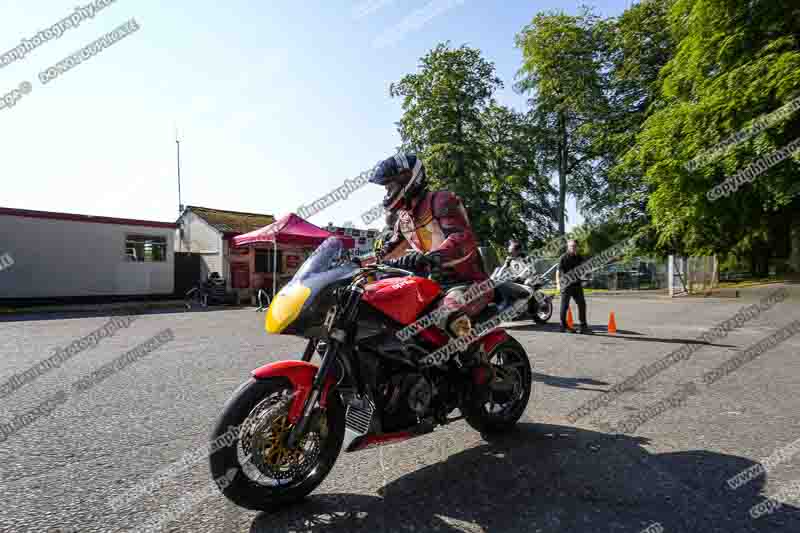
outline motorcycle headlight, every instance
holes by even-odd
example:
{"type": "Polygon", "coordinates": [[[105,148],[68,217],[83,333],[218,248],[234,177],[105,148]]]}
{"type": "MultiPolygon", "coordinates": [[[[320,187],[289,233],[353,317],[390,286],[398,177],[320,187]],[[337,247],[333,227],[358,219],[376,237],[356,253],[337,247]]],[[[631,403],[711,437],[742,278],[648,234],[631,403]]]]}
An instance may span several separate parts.
{"type": "Polygon", "coordinates": [[[265,329],[268,333],[275,334],[279,334],[291,324],[297,317],[300,313],[305,302],[311,294],[311,289],[306,287],[299,283],[293,283],[286,286],[276,295],[267,311],[265,322],[265,329]]]}

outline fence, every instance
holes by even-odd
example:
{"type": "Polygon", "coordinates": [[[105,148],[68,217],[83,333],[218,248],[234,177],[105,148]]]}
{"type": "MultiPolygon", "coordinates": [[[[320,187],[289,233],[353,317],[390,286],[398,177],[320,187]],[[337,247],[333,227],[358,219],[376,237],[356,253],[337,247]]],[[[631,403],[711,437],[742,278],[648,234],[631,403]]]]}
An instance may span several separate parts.
{"type": "MultiPolygon", "coordinates": [[[[591,273],[583,284],[585,288],[611,290],[664,290],[668,288],[668,268],[667,259],[646,257],[640,257],[629,260],[611,263],[591,273]]],[[[541,275],[558,263],[560,257],[545,257],[534,260],[533,265],[536,273],[541,275]]],[[[548,287],[556,288],[556,275],[553,271],[548,277],[553,281],[548,287]]]]}
{"type": "Polygon", "coordinates": [[[671,297],[695,294],[709,294],[719,286],[719,268],[716,256],[693,256],[689,257],[675,256],[669,256],[668,261],[669,272],[668,276],[669,286],[669,293],[671,297]]]}
{"type": "Polygon", "coordinates": [[[598,271],[593,272],[589,280],[585,285],[588,288],[613,290],[655,290],[666,289],[668,285],[668,268],[665,259],[643,257],[614,263],[606,266],[598,271]]]}

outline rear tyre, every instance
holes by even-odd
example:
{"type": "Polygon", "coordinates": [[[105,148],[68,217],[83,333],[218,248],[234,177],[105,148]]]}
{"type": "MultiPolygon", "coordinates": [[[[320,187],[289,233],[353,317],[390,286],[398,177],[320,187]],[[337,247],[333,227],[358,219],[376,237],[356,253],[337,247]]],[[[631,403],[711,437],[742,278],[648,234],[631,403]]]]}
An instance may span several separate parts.
{"type": "Polygon", "coordinates": [[[255,510],[271,510],[300,500],[315,489],[327,476],[339,455],[344,435],[344,411],[338,395],[332,391],[327,398],[327,409],[313,412],[308,432],[295,450],[289,450],[283,444],[286,433],[291,426],[286,418],[293,388],[286,378],[270,378],[262,380],[251,379],[242,384],[226,404],[210,437],[211,442],[224,435],[232,428],[235,435],[231,444],[211,453],[209,460],[212,479],[219,480],[224,477],[227,481],[218,485],[224,496],[240,507],[255,510]]]}
{"type": "Polygon", "coordinates": [[[497,345],[487,357],[489,364],[493,366],[497,376],[508,391],[493,390],[492,384],[482,385],[483,390],[477,390],[467,402],[464,411],[465,419],[470,426],[481,433],[489,435],[508,432],[513,428],[526,409],[532,391],[532,368],[525,349],[511,337],[497,345]]]}

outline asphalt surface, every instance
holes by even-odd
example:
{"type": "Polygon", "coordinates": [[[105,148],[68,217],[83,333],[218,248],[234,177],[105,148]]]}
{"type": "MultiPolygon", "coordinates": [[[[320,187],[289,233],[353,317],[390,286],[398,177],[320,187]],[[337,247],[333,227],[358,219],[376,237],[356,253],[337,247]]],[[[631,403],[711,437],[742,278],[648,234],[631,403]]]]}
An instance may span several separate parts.
{"type": "MultiPolygon", "coordinates": [[[[681,384],[700,381],[702,374],[800,317],[800,286],[790,286],[790,298],[617,399],[614,403],[572,424],[565,415],[647,364],[668,354],[778,286],[744,290],[742,299],[678,299],[589,297],[589,319],[599,334],[588,336],[557,333],[557,316],[545,327],[517,321],[508,330],[525,346],[534,365],[534,392],[519,430],[489,443],[462,421],[415,440],[341,456],[327,480],[303,503],[267,514],[241,510],[212,490],[205,460],[159,485],[158,489],[115,510],[108,499],[141,483],[191,450],[204,447],[211,426],[227,398],[257,365],[298,356],[304,345],[299,339],[264,334],[263,314],[248,310],[151,313],[0,400],[0,424],[4,424],[63,389],[68,400],[0,443],[0,532],[134,531],[163,518],[171,519],[165,531],[209,532],[358,531],[639,532],[644,530],[674,532],[800,531],[800,493],[783,500],[784,505],[770,515],[752,519],[749,509],[800,479],[800,455],[785,460],[767,474],[733,491],[724,481],[800,437],[800,336],[794,336],[712,385],[698,385],[698,393],[623,436],[607,432],[617,422],[674,393],[681,384]],[[167,328],[174,332],[173,340],[79,394],[71,384],[167,328]],[[604,334],[609,311],[614,310],[619,331],[615,337],[604,334]]],[[[108,316],[48,315],[0,316],[0,383],[107,323],[108,316]]]]}

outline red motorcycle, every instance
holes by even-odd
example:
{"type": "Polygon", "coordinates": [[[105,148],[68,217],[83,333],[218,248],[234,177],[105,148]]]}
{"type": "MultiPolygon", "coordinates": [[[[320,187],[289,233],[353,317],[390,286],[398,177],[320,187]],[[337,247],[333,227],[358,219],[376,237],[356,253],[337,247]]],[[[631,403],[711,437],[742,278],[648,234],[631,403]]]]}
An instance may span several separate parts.
{"type": "MultiPolygon", "coordinates": [[[[511,430],[526,409],[532,386],[532,369],[525,349],[502,329],[495,328],[450,357],[427,357],[454,340],[473,333],[471,320],[463,315],[452,318],[447,325],[430,326],[402,342],[396,333],[433,310],[446,291],[434,280],[380,264],[363,266],[357,261],[342,259],[342,241],[330,237],[301,267],[292,279],[276,296],[266,314],[267,333],[295,335],[310,339],[302,359],[270,363],[252,371],[252,378],[240,385],[225,405],[210,437],[211,443],[225,441],[230,444],[210,453],[211,478],[229,475],[230,482],[220,491],[235,504],[253,510],[267,510],[302,499],[325,479],[342,449],[347,452],[409,439],[463,418],[472,427],[486,435],[511,430]],[[322,357],[319,367],[309,362],[316,352],[322,357]],[[460,416],[450,416],[457,408],[460,416]],[[232,467],[237,474],[230,480],[232,467]]],[[[532,295],[528,287],[506,281],[495,288],[495,300],[474,321],[477,326],[532,295]]]]}

